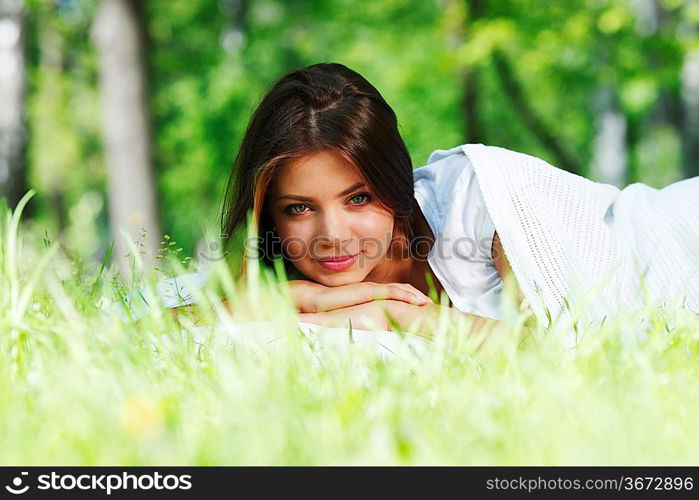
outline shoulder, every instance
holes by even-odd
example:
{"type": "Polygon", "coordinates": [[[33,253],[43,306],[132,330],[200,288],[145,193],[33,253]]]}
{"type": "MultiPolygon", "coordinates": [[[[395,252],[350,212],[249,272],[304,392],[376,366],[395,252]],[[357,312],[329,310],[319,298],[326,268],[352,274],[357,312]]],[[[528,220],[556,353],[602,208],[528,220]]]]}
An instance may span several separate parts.
{"type": "Polygon", "coordinates": [[[492,245],[491,250],[491,256],[500,277],[503,278],[510,272],[511,268],[508,261],[503,248],[497,231],[495,231],[493,237],[492,245]]]}
{"type": "Polygon", "coordinates": [[[421,201],[421,206],[427,209],[426,217],[435,221],[431,226],[439,230],[439,237],[452,240],[467,238],[474,243],[468,254],[469,259],[479,262],[492,263],[490,250],[495,229],[491,219],[470,159],[465,153],[463,145],[451,149],[434,151],[430,156],[427,165],[419,169],[415,184],[416,197],[421,201]]]}
{"type": "Polygon", "coordinates": [[[469,159],[464,153],[460,145],[454,148],[446,150],[436,150],[431,153],[426,164],[418,168],[413,171],[413,177],[416,188],[433,191],[436,196],[452,190],[462,184],[465,178],[473,174],[473,169],[469,159]]]}
{"type": "Polygon", "coordinates": [[[428,157],[427,164],[429,164],[444,160],[444,159],[456,156],[465,156],[464,149],[465,145],[461,145],[446,149],[438,149],[433,151],[428,157]]]}
{"type": "Polygon", "coordinates": [[[491,255],[496,269],[501,280],[506,283],[511,293],[514,293],[515,300],[519,303],[524,299],[524,295],[515,278],[512,269],[501,242],[497,231],[495,231],[492,244],[491,255]]]}

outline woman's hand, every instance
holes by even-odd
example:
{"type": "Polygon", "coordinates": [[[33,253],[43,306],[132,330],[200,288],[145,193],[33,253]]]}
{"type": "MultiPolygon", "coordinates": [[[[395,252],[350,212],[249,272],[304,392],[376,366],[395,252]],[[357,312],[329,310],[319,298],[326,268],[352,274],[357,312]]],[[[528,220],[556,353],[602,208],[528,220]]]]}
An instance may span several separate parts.
{"type": "Polygon", "coordinates": [[[377,300],[357,305],[324,312],[298,314],[299,321],[329,327],[347,328],[351,324],[353,329],[391,331],[395,325],[398,330],[417,335],[430,339],[437,326],[442,309],[458,316],[465,313],[432,303],[420,306],[397,300],[377,300]]]}
{"type": "Polygon", "coordinates": [[[480,335],[476,350],[487,350],[498,345],[498,341],[513,330],[504,322],[467,313],[443,305],[429,304],[418,306],[397,300],[379,300],[326,312],[297,314],[299,321],[329,327],[348,328],[351,320],[352,327],[357,329],[391,331],[394,325],[402,332],[414,334],[431,340],[438,329],[442,315],[446,314],[447,323],[452,323],[467,319],[472,320],[467,335],[480,335]]]}
{"type": "Polygon", "coordinates": [[[304,313],[318,313],[340,309],[370,302],[376,300],[395,300],[419,306],[433,302],[430,298],[409,284],[401,283],[389,283],[359,282],[333,287],[329,287],[309,280],[293,280],[288,282],[294,302],[299,312],[304,313]]]}
{"type": "Polygon", "coordinates": [[[391,321],[395,315],[397,307],[405,302],[393,300],[375,300],[355,305],[322,312],[315,312],[299,313],[298,318],[300,322],[310,323],[328,327],[333,327],[346,328],[350,326],[350,321],[353,329],[390,331],[392,328],[391,321]]]}

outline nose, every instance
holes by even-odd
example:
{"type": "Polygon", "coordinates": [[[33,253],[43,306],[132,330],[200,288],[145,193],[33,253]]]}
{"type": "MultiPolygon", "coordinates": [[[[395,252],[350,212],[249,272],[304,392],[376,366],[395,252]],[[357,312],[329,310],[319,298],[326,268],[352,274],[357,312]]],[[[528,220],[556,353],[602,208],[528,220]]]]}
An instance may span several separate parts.
{"type": "Polygon", "coordinates": [[[318,219],[318,224],[316,232],[317,243],[316,248],[321,249],[325,252],[331,250],[336,253],[343,252],[353,252],[352,244],[353,234],[350,218],[343,210],[332,209],[324,211],[318,219]]]}

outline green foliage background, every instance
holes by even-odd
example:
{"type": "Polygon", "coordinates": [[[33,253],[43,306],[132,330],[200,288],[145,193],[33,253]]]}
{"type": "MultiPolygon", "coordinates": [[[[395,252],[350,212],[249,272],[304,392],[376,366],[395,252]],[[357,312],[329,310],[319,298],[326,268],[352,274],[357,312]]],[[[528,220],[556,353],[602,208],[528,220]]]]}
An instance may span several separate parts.
{"type": "MultiPolygon", "coordinates": [[[[691,1],[659,0],[660,20],[655,31],[642,28],[637,2],[629,0],[504,0],[476,1],[454,0],[251,0],[242,3],[231,0],[149,0],[147,4],[148,60],[155,147],[155,165],[163,231],[173,236],[188,254],[193,254],[202,224],[217,222],[224,185],[252,110],[272,82],[297,67],[321,61],[339,61],[358,71],[377,87],[394,108],[415,166],[424,164],[430,152],[468,142],[476,134],[484,142],[536,155],[560,166],[559,159],[523,119],[512,93],[506,89],[494,57],[506,60],[526,104],[579,167],[579,173],[589,176],[595,133],[595,94],[600,88],[611,87],[628,126],[628,182],[642,181],[659,187],[682,177],[680,80],[683,58],[697,46],[698,3],[691,1]],[[476,81],[478,123],[468,124],[464,112],[466,74],[476,81]]],[[[40,191],[33,203],[35,220],[81,257],[99,260],[109,244],[95,51],[89,35],[97,3],[93,0],[29,0],[29,104],[28,109],[30,186],[40,191]]]]}

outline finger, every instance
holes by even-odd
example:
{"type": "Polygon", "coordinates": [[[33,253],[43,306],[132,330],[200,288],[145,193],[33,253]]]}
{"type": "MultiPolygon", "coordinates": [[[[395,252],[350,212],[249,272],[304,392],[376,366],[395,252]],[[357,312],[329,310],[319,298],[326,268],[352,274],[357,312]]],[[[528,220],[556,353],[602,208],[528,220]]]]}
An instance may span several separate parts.
{"type": "Polygon", "coordinates": [[[428,296],[420,291],[412,285],[405,283],[393,283],[393,285],[398,286],[412,293],[421,298],[426,302],[433,303],[432,299],[428,296]]]}
{"type": "Polygon", "coordinates": [[[399,286],[411,292],[426,298],[427,300],[430,297],[423,293],[412,285],[407,283],[393,283],[394,285],[399,286]]]}
{"type": "Polygon", "coordinates": [[[423,305],[427,302],[427,298],[421,294],[416,290],[412,290],[408,287],[402,286],[395,284],[388,284],[386,287],[387,294],[385,298],[389,299],[398,300],[417,305],[423,305]]]}

